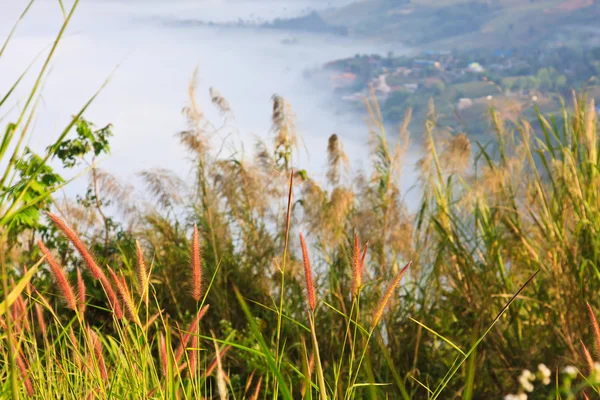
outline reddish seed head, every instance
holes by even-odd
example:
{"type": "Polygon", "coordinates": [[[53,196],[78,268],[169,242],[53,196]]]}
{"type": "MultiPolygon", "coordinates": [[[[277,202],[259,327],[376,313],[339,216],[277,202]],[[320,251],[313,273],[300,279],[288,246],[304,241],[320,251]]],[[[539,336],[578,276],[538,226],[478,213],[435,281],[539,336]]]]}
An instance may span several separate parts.
{"type": "Polygon", "coordinates": [[[302,251],[305,276],[307,291],[307,298],[309,307],[313,312],[316,306],[316,300],[315,296],[314,285],[312,277],[312,273],[307,249],[303,234],[299,233],[302,251]]]}
{"type": "Polygon", "coordinates": [[[92,346],[100,372],[101,377],[104,381],[108,378],[105,364],[102,352],[102,346],[100,341],[95,331],[88,327],[88,334],[90,338],[92,346]]]}
{"type": "Polygon", "coordinates": [[[594,313],[592,308],[588,302],[587,304],[586,302],[589,313],[592,326],[594,335],[596,342],[596,349],[597,355],[600,359],[600,327],[594,313]]]}
{"type": "Polygon", "coordinates": [[[146,305],[148,301],[148,274],[142,250],[139,241],[136,241],[137,265],[137,275],[140,287],[141,296],[146,305]]]}
{"type": "Polygon", "coordinates": [[[373,320],[373,328],[377,325],[380,320],[382,316],[386,306],[392,296],[393,293],[399,284],[404,274],[411,264],[409,261],[405,266],[399,273],[387,289],[379,303],[374,315],[373,320]]]}
{"type": "Polygon", "coordinates": [[[199,235],[198,230],[196,225],[194,225],[194,230],[192,240],[192,261],[192,286],[193,284],[192,295],[196,301],[200,301],[202,294],[202,281],[201,258],[201,252],[199,235]]]}
{"type": "Polygon", "coordinates": [[[120,296],[122,300],[129,318],[137,324],[141,326],[141,324],[136,311],[134,302],[122,276],[120,277],[114,272],[112,268],[108,267],[109,272],[116,286],[120,296]]]}
{"type": "Polygon", "coordinates": [[[46,336],[46,325],[43,316],[43,311],[40,305],[41,304],[35,303],[35,308],[37,321],[41,332],[44,337],[46,336]]]}
{"type": "Polygon", "coordinates": [[[28,375],[28,367],[20,351],[18,351],[16,359],[17,365],[23,380],[23,383],[26,389],[27,393],[29,397],[34,397],[34,391],[32,383],[28,375]]]}
{"type": "Polygon", "coordinates": [[[362,274],[360,249],[360,245],[357,231],[355,229],[354,234],[354,244],[353,248],[352,269],[352,295],[356,297],[362,285],[362,274]]]}
{"type": "Polygon", "coordinates": [[[50,252],[42,242],[43,241],[38,241],[38,246],[45,257],[47,263],[50,267],[51,271],[58,286],[66,302],[68,307],[73,310],[77,309],[76,299],[72,288],[63,270],[50,252]]]}
{"type": "Polygon", "coordinates": [[[167,375],[168,370],[167,365],[168,367],[167,354],[166,339],[162,333],[160,333],[159,340],[160,354],[160,358],[163,376],[166,377],[167,375]]]}
{"type": "Polygon", "coordinates": [[[47,214],[54,223],[72,243],[78,251],[93,276],[100,281],[103,286],[115,314],[118,319],[122,318],[123,314],[117,299],[117,297],[109,281],[103,271],[99,268],[87,248],[70,227],[63,222],[59,217],[49,212],[47,214]]]}

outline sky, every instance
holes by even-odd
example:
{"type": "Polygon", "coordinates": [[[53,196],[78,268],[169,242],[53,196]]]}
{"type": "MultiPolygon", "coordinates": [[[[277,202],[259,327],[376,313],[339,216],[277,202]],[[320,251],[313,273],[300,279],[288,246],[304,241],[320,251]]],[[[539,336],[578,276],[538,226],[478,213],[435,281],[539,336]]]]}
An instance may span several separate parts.
{"type": "MultiPolygon", "coordinates": [[[[181,25],[184,20],[226,22],[241,19],[291,17],[311,9],[341,5],[348,1],[293,1],[207,0],[141,1],[82,0],[57,52],[42,90],[42,99],[29,146],[41,152],[110,76],[110,80],[84,116],[97,125],[113,124],[115,136],[111,143],[112,155],[102,160],[102,167],[124,181],[136,182],[138,171],[156,167],[169,168],[184,176],[189,172],[189,163],[175,136],[186,124],[181,112],[187,101],[187,85],[196,67],[199,73],[198,101],[204,106],[209,118],[216,120],[217,116],[210,105],[207,88],[216,87],[229,102],[235,114],[235,140],[250,154],[257,137],[265,138],[269,135],[272,94],[282,95],[291,103],[298,117],[298,130],[309,155],[302,149],[299,164],[320,178],[325,165],[327,139],[334,132],[340,136],[355,169],[366,167],[368,130],[362,115],[341,112],[328,88],[318,87],[304,79],[302,72],[308,68],[315,68],[326,62],[358,53],[384,53],[391,49],[397,54],[404,50],[398,45],[372,43],[355,39],[254,29],[181,25]],[[280,41],[293,37],[299,39],[296,45],[283,45],[280,41]]],[[[38,0],[20,26],[0,62],[0,93],[4,92],[40,52],[47,51],[60,27],[63,16],[56,0],[38,0]]],[[[0,3],[0,37],[5,38],[24,6],[24,0],[0,3]]],[[[34,74],[18,94],[14,112],[22,105],[34,74]]],[[[80,192],[87,182],[79,179],[68,188],[71,193],[80,192]]],[[[402,184],[407,188],[415,181],[409,167],[402,184]]],[[[33,73],[42,66],[39,62],[34,65],[33,73]]]]}

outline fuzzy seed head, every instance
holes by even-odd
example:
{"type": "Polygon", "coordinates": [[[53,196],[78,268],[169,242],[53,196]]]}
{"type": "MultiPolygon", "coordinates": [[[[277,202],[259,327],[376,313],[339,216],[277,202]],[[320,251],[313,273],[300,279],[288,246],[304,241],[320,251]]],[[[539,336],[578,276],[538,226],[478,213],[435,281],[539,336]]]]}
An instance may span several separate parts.
{"type": "Polygon", "coordinates": [[[411,264],[409,261],[405,266],[399,273],[390,285],[384,294],[378,305],[373,317],[373,328],[378,324],[389,301],[400,282],[404,274],[411,264]]]}
{"type": "Polygon", "coordinates": [[[202,279],[201,256],[201,252],[199,234],[197,226],[195,224],[192,240],[192,283],[193,287],[192,296],[198,303],[202,296],[202,279]]]}
{"type": "Polygon", "coordinates": [[[311,268],[307,248],[304,237],[302,233],[300,233],[300,239],[303,258],[303,261],[305,276],[307,292],[307,299],[310,310],[313,311],[316,307],[316,301],[313,281],[311,268]]]}
{"type": "Polygon", "coordinates": [[[71,242],[82,257],[92,276],[100,281],[103,286],[115,315],[119,319],[123,319],[123,314],[117,299],[117,297],[109,281],[103,271],[99,268],[97,264],[86,247],[72,229],[57,216],[49,212],[46,214],[71,242]]]}
{"type": "Polygon", "coordinates": [[[45,258],[47,263],[49,266],[59,289],[63,296],[66,302],[68,307],[73,310],[77,309],[76,299],[72,288],[68,280],[64,271],[58,263],[51,253],[41,241],[38,241],[38,246],[45,258]]]}

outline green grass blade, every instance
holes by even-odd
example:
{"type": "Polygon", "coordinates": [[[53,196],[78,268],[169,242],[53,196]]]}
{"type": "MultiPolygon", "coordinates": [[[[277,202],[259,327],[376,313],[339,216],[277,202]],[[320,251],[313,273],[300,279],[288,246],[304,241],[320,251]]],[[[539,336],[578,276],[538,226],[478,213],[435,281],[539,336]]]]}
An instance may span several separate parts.
{"type": "Polygon", "coordinates": [[[264,339],[249,309],[247,304],[243,298],[237,287],[234,286],[234,292],[250,325],[251,330],[263,351],[270,369],[278,382],[279,388],[282,393],[284,399],[289,400],[293,399],[284,378],[276,364],[275,360],[264,339]]]}

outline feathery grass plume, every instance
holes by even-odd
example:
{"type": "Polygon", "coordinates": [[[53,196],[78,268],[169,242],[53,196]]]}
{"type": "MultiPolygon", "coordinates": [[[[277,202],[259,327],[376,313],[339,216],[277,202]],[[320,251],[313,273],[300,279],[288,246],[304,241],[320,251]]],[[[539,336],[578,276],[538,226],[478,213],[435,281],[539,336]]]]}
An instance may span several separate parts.
{"type": "Polygon", "coordinates": [[[91,346],[95,356],[98,363],[98,367],[100,371],[100,375],[103,380],[106,380],[108,377],[105,363],[102,350],[102,346],[98,336],[92,328],[88,326],[87,331],[88,329],[88,337],[90,338],[91,346]]]}
{"type": "Polygon", "coordinates": [[[68,280],[64,271],[50,252],[42,242],[40,239],[37,243],[49,266],[59,289],[61,292],[69,308],[75,311],[77,308],[76,298],[73,290],[68,280]]]}
{"type": "Polygon", "coordinates": [[[28,367],[22,355],[22,351],[18,351],[16,357],[16,362],[20,372],[26,390],[29,397],[34,397],[34,391],[32,383],[28,375],[28,367]]]}
{"type": "Polygon", "coordinates": [[[46,326],[43,315],[43,311],[41,306],[39,303],[35,303],[35,309],[38,326],[41,332],[44,337],[46,336],[46,326]]]}
{"type": "Polygon", "coordinates": [[[260,392],[262,382],[263,378],[264,377],[260,376],[257,383],[255,390],[251,398],[251,400],[258,400],[260,392]]]}
{"type": "Polygon", "coordinates": [[[328,157],[328,167],[326,176],[330,184],[334,186],[338,184],[340,180],[340,176],[342,167],[347,167],[348,163],[348,158],[343,149],[342,143],[341,142],[336,134],[332,134],[328,141],[327,153],[328,157]]]}
{"type": "Polygon", "coordinates": [[[583,349],[584,355],[585,360],[588,365],[589,372],[591,375],[594,371],[594,362],[592,357],[589,351],[581,339],[580,341],[583,349]]]}
{"type": "Polygon", "coordinates": [[[103,286],[114,312],[118,319],[122,318],[123,314],[116,295],[108,279],[102,270],[98,266],[93,258],[87,248],[70,227],[66,224],[57,216],[47,211],[48,216],[53,222],[73,244],[80,254],[91,273],[94,278],[98,279],[103,286]]]}
{"type": "Polygon", "coordinates": [[[198,303],[201,299],[202,295],[202,275],[201,256],[201,252],[199,234],[198,229],[195,224],[193,233],[191,254],[192,258],[192,281],[193,289],[192,296],[198,303]]]}
{"type": "Polygon", "coordinates": [[[368,248],[370,244],[368,240],[365,244],[362,254],[360,264],[361,280],[364,273],[364,269],[365,261],[367,253],[368,248]]]}
{"type": "Polygon", "coordinates": [[[307,249],[304,237],[302,233],[299,234],[301,244],[303,259],[304,269],[306,282],[307,294],[307,299],[310,310],[313,312],[316,306],[316,301],[313,281],[312,277],[312,273],[307,249]]]}
{"type": "MultiPolygon", "coordinates": [[[[217,358],[217,354],[214,360],[213,361],[208,367],[205,372],[206,377],[210,376],[216,367],[218,362],[217,358]]],[[[226,347],[221,350],[219,356],[221,360],[229,350],[231,347],[231,345],[227,345],[226,347]]]]}
{"type": "Polygon", "coordinates": [[[353,260],[352,270],[353,268],[352,283],[352,296],[356,297],[362,285],[362,279],[361,256],[359,239],[358,234],[356,230],[354,230],[354,236],[353,257],[352,262],[353,260]]]}
{"type": "Polygon", "coordinates": [[[227,400],[228,397],[226,380],[224,371],[222,365],[219,346],[213,334],[213,340],[216,352],[217,370],[217,386],[219,395],[221,400],[227,400]]]}
{"type": "Polygon", "coordinates": [[[117,290],[122,300],[129,318],[133,321],[139,326],[141,325],[133,299],[127,287],[123,276],[119,277],[109,265],[108,270],[117,288],[117,290]]]}
{"type": "Polygon", "coordinates": [[[168,372],[168,356],[165,336],[164,336],[162,332],[159,335],[159,350],[161,366],[162,373],[163,377],[166,377],[168,372]]]}
{"type": "Polygon", "coordinates": [[[145,304],[147,304],[149,295],[148,294],[148,274],[142,250],[139,241],[136,240],[137,264],[137,277],[139,282],[140,288],[141,296],[145,304]]]}
{"type": "Polygon", "coordinates": [[[596,349],[597,355],[600,359],[600,327],[598,323],[592,308],[589,302],[586,302],[589,313],[590,318],[596,343],[596,349]]]}
{"type": "Polygon", "coordinates": [[[190,324],[184,336],[182,336],[181,341],[176,351],[175,356],[176,361],[178,364],[180,360],[187,345],[192,334],[196,334],[198,331],[198,325],[199,323],[206,313],[210,305],[207,304],[200,310],[190,324]]]}
{"type": "MultiPolygon", "coordinates": [[[[27,302],[23,299],[22,294],[19,294],[11,308],[12,315],[12,319],[14,322],[14,326],[17,332],[21,332],[22,330],[29,331],[30,329],[29,322],[27,314],[27,302]]],[[[14,286],[14,280],[11,279],[11,286],[14,286]]]]}
{"type": "Polygon", "coordinates": [[[380,301],[377,307],[373,317],[373,323],[372,325],[374,329],[380,320],[387,305],[393,293],[399,284],[401,280],[407,269],[408,269],[412,262],[408,262],[402,270],[401,270],[393,281],[389,286],[380,301]]]}
{"type": "Polygon", "coordinates": [[[78,297],[78,305],[80,314],[83,316],[85,312],[86,304],[86,287],[82,277],[81,269],[77,267],[77,275],[78,297]]]}

